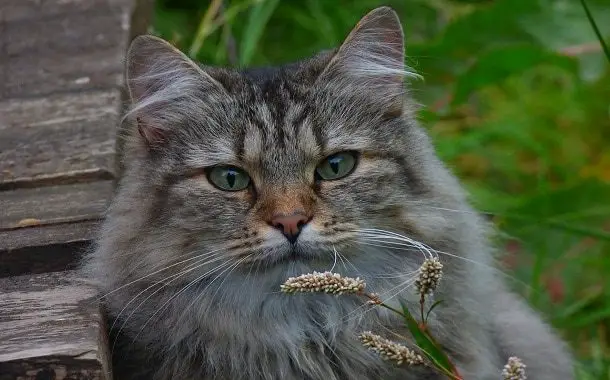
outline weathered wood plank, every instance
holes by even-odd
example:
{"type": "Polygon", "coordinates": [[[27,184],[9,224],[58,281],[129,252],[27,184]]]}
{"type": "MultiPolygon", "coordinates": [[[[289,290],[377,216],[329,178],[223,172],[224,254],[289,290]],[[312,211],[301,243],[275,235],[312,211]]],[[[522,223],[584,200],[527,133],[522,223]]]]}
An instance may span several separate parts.
{"type": "Polygon", "coordinates": [[[119,87],[122,82],[122,60],[128,41],[130,12],[133,6],[133,0],[90,1],[82,0],[48,0],[44,1],[22,0],[3,0],[0,41],[1,46],[0,63],[3,79],[0,99],[22,97],[39,96],[59,91],[72,91],[81,89],[119,87]]]}
{"type": "Polygon", "coordinates": [[[118,89],[122,80],[122,53],[114,48],[103,48],[74,55],[66,55],[62,53],[55,53],[44,56],[24,56],[12,58],[2,64],[5,72],[4,93],[4,98],[13,98],[37,96],[44,96],[57,92],[63,92],[93,89],[103,89],[114,88],[118,89]]]}
{"type": "Polygon", "coordinates": [[[0,310],[0,380],[111,379],[106,330],[94,298],[95,291],[72,272],[10,277],[17,274],[47,272],[73,268],[83,250],[87,248],[98,226],[99,219],[112,192],[114,141],[121,103],[123,59],[127,43],[136,35],[144,33],[152,14],[152,0],[0,0],[0,278],[0,310]]]}
{"type": "Polygon", "coordinates": [[[19,188],[14,190],[0,191],[0,265],[0,277],[12,275],[28,274],[73,269],[84,250],[95,235],[98,226],[113,190],[113,180],[100,181],[28,188],[19,188]]]}
{"type": "Polygon", "coordinates": [[[18,179],[29,178],[34,179],[38,176],[60,175],[65,173],[96,170],[110,173],[114,171],[114,150],[116,127],[120,105],[120,93],[117,89],[77,93],[59,94],[45,98],[4,100],[0,102],[0,159],[0,183],[18,179]]]}
{"type": "Polygon", "coordinates": [[[116,9],[119,7],[124,7],[126,3],[124,0],[2,0],[3,14],[5,21],[27,21],[44,19],[66,14],[78,13],[100,9],[116,9]]]}
{"type": "Polygon", "coordinates": [[[0,238],[2,249],[0,249],[0,277],[14,276],[26,274],[34,274],[75,269],[84,252],[88,249],[99,227],[99,221],[93,220],[89,221],[77,221],[72,223],[41,226],[33,228],[23,228],[4,231],[0,231],[0,238]]]}
{"type": "Polygon", "coordinates": [[[5,28],[7,35],[7,43],[5,47],[5,55],[0,60],[6,60],[14,57],[35,56],[41,56],[60,53],[71,54],[77,54],[86,49],[91,52],[93,49],[112,48],[120,52],[124,41],[127,25],[116,13],[121,10],[108,8],[105,4],[101,4],[89,11],[59,14],[55,17],[30,20],[6,21],[5,28]],[[18,35],[21,38],[13,38],[18,35]]]}
{"type": "Polygon", "coordinates": [[[0,231],[12,230],[16,229],[98,219],[106,207],[112,192],[112,181],[99,181],[97,182],[24,189],[0,192],[0,208],[2,212],[0,216],[0,231]]]}
{"type": "Polygon", "coordinates": [[[111,378],[107,359],[107,347],[105,339],[105,326],[97,303],[95,290],[74,272],[56,272],[42,275],[11,277],[0,280],[0,331],[0,379],[92,379],[107,380],[111,378]]]}

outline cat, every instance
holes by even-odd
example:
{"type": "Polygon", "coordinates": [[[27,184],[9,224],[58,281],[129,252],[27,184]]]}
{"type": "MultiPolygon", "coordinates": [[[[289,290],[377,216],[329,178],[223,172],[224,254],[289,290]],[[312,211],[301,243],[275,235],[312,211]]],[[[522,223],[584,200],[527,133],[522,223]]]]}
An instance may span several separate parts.
{"type": "Polygon", "coordinates": [[[531,380],[573,379],[571,352],[539,315],[507,289],[494,269],[487,223],[471,209],[457,180],[436,156],[430,140],[415,119],[415,104],[406,91],[405,78],[415,75],[404,64],[404,38],[400,21],[392,8],[380,7],[365,15],[340,46],[301,61],[277,67],[240,70],[198,65],[163,39],[141,35],[133,40],[126,58],[126,80],[132,105],[125,117],[128,127],[123,157],[125,170],[92,252],[87,257],[83,268],[98,285],[110,320],[116,379],[192,380],[229,379],[291,380],[438,379],[443,378],[429,367],[399,367],[382,360],[358,341],[360,331],[371,330],[392,339],[391,331],[404,332],[404,322],[381,309],[363,307],[363,301],[354,295],[301,294],[290,295],[280,292],[280,285],[292,275],[329,270],[366,280],[367,288],[394,302],[399,300],[417,308],[413,274],[428,255],[438,255],[444,266],[444,275],[435,296],[445,302],[432,313],[429,324],[465,379],[496,380],[509,356],[522,357],[531,380]]]}

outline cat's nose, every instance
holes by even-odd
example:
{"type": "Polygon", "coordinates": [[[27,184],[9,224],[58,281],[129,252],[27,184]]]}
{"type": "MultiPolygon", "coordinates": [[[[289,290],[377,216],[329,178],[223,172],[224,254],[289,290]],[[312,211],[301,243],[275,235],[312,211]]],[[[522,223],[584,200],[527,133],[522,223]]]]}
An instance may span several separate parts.
{"type": "Polygon", "coordinates": [[[269,223],[271,225],[282,232],[287,239],[288,239],[290,243],[295,243],[303,227],[308,223],[310,219],[305,215],[301,213],[294,213],[296,214],[284,215],[277,215],[272,218],[269,223]]]}

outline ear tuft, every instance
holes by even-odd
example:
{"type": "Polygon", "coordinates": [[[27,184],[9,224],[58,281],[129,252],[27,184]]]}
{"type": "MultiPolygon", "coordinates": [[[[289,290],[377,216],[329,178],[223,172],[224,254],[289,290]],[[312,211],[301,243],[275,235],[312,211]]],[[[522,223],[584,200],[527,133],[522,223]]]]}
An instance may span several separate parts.
{"type": "Polygon", "coordinates": [[[319,84],[325,85],[328,83],[337,85],[339,89],[356,85],[365,90],[377,92],[378,94],[392,98],[402,98],[404,77],[417,75],[407,70],[404,63],[404,35],[400,21],[395,11],[387,6],[374,9],[362,18],[347,37],[318,79],[319,84]]]}
{"type": "Polygon", "coordinates": [[[147,144],[148,147],[151,148],[157,147],[165,144],[167,139],[166,134],[164,130],[153,126],[147,125],[145,121],[142,120],[142,118],[137,117],[136,120],[138,132],[147,144]]]}
{"type": "Polygon", "coordinates": [[[126,80],[132,107],[124,117],[136,122],[140,134],[150,146],[157,146],[167,141],[167,134],[189,118],[190,114],[189,110],[195,107],[201,107],[200,103],[204,101],[203,92],[223,91],[222,86],[194,62],[176,48],[169,43],[157,37],[146,35],[137,37],[133,40],[127,53],[126,68],[126,80]]]}

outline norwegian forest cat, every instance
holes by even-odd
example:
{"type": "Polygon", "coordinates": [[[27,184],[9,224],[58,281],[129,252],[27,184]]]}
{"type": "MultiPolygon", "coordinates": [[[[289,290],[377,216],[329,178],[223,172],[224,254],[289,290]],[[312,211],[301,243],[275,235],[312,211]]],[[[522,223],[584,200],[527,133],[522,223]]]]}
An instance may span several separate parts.
{"type": "Polygon", "coordinates": [[[84,266],[99,286],[111,321],[116,379],[160,380],[257,379],[282,380],[441,379],[431,368],[400,368],[384,361],[361,345],[356,336],[365,329],[393,338],[389,330],[404,332],[403,321],[379,309],[363,309],[360,297],[319,294],[288,295],[280,292],[280,285],[292,275],[329,270],[364,279],[368,289],[395,303],[398,299],[417,307],[412,275],[422,263],[421,243],[441,258],[445,274],[435,295],[445,301],[431,316],[430,328],[458,365],[464,379],[498,379],[508,356],[519,356],[526,364],[530,380],[572,379],[571,358],[565,346],[535,312],[505,288],[493,266],[485,223],[471,210],[458,183],[436,156],[430,141],[415,119],[413,103],[406,94],[403,33],[396,13],[385,6],[366,14],[339,48],[296,63],[270,68],[244,70],[199,66],[163,40],[148,35],[135,38],[128,52],[125,75],[132,104],[125,118],[130,124],[124,152],[125,171],[94,250],[84,266]]]}

